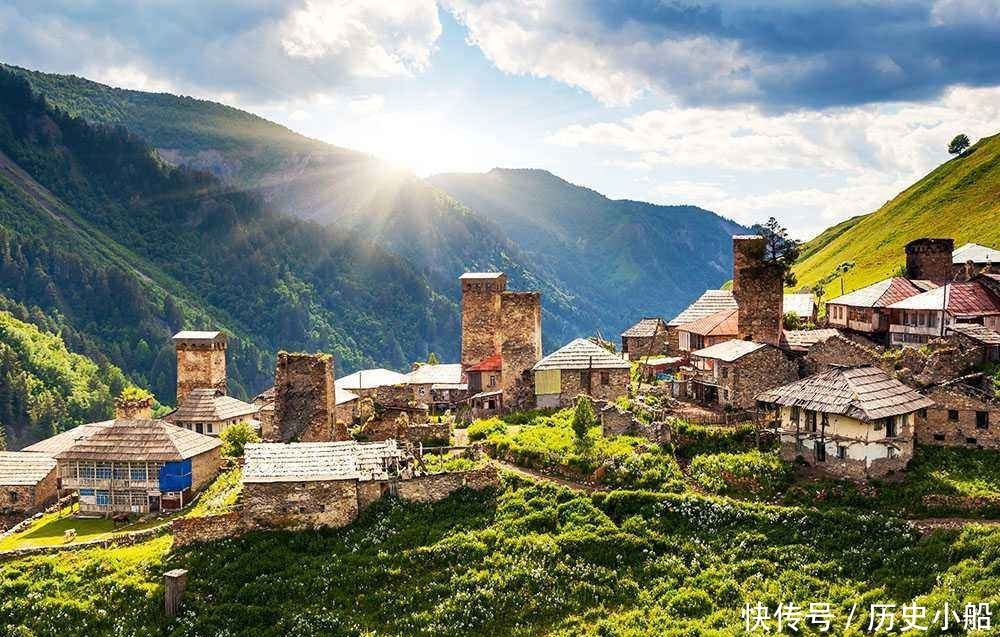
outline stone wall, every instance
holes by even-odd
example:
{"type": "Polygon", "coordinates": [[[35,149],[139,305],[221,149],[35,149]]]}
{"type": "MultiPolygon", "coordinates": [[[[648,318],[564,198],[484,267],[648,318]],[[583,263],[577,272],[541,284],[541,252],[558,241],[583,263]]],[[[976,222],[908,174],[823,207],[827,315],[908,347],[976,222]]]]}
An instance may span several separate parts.
{"type": "Polygon", "coordinates": [[[220,446],[207,452],[197,455],[191,459],[192,465],[192,490],[195,492],[199,491],[210,482],[216,478],[223,463],[220,446]]]}
{"type": "Polygon", "coordinates": [[[611,369],[607,370],[593,369],[590,373],[591,379],[589,391],[585,389],[582,382],[581,373],[588,370],[560,370],[560,407],[572,406],[579,395],[588,395],[597,399],[612,401],[628,393],[630,370],[626,369],[611,369]],[[609,373],[609,384],[604,386],[601,382],[601,372],[609,373]]]}
{"type": "Polygon", "coordinates": [[[250,531],[262,528],[240,510],[223,514],[203,517],[181,518],[175,519],[171,524],[173,539],[173,546],[177,548],[203,542],[210,542],[238,536],[250,531]]]}
{"type": "Polygon", "coordinates": [[[337,424],[335,417],[335,399],[333,357],[328,354],[316,354],[290,353],[278,352],[278,358],[275,375],[275,394],[273,432],[270,441],[288,442],[295,439],[305,442],[316,442],[345,440],[349,438],[345,427],[337,424]]]}
{"type": "Polygon", "coordinates": [[[144,542],[167,532],[171,526],[170,522],[162,525],[146,529],[121,533],[112,535],[110,538],[50,546],[42,546],[0,551],[0,561],[17,559],[32,555],[51,554],[95,548],[106,548],[130,546],[144,542]]]}
{"type": "Polygon", "coordinates": [[[245,514],[263,525],[284,528],[307,527],[337,527],[346,525],[358,516],[357,480],[331,480],[327,481],[293,482],[245,483],[242,496],[245,514]]]}
{"type": "Polygon", "coordinates": [[[853,458],[837,459],[834,451],[830,451],[831,440],[826,441],[828,450],[825,461],[817,461],[813,447],[813,440],[805,439],[805,449],[797,451],[794,438],[783,434],[780,449],[782,459],[792,462],[801,457],[806,464],[833,476],[862,481],[872,478],[881,478],[895,472],[904,471],[913,456],[913,441],[900,441],[898,445],[902,448],[898,457],[889,457],[889,446],[881,445],[885,453],[883,457],[868,459],[853,458]]]}
{"type": "Polygon", "coordinates": [[[756,396],[760,393],[798,380],[798,363],[788,358],[781,349],[773,347],[765,347],[749,354],[732,363],[717,363],[720,369],[719,388],[719,397],[721,404],[740,409],[752,409],[756,407],[756,396]]]}
{"type": "Polygon", "coordinates": [[[745,340],[751,340],[776,345],[780,343],[783,324],[783,269],[775,264],[763,264],[741,268],[738,273],[740,280],[740,291],[738,295],[734,292],[738,305],[738,338],[745,340]]]}
{"type": "Polygon", "coordinates": [[[832,366],[848,366],[875,365],[881,363],[881,356],[876,350],[865,347],[841,335],[837,335],[823,341],[818,342],[811,347],[803,359],[804,372],[807,377],[829,370],[832,366]]]}
{"type": "Polygon", "coordinates": [[[362,481],[357,483],[357,504],[359,512],[363,511],[380,499],[390,491],[390,484],[385,482],[371,481],[362,481]]]}
{"type": "Polygon", "coordinates": [[[950,281],[952,277],[953,263],[954,239],[921,238],[913,241],[906,245],[906,277],[912,279],[925,279],[937,281],[950,281]]]}
{"type": "Polygon", "coordinates": [[[181,406],[191,390],[201,388],[214,388],[224,394],[228,393],[226,366],[226,340],[224,335],[214,340],[194,341],[182,340],[175,341],[177,361],[177,389],[176,404],[181,406]]]}
{"type": "Polygon", "coordinates": [[[444,499],[454,492],[464,487],[475,490],[480,490],[496,486],[500,483],[498,471],[494,466],[490,465],[482,468],[463,472],[444,473],[428,475],[401,481],[397,485],[397,495],[402,501],[422,503],[435,502],[444,499]]]}
{"type": "Polygon", "coordinates": [[[506,290],[506,276],[501,274],[494,278],[461,279],[462,296],[461,300],[462,322],[461,353],[461,364],[466,365],[475,364],[499,352],[502,344],[500,336],[501,316],[501,294],[506,290]]]}
{"type": "MultiPolygon", "coordinates": [[[[629,360],[634,361],[646,356],[654,356],[668,353],[671,349],[670,340],[670,335],[668,329],[661,326],[657,332],[655,337],[622,337],[622,342],[623,348],[627,349],[629,360]]],[[[679,349],[679,342],[677,342],[676,329],[674,329],[675,335],[674,340],[676,345],[675,349],[679,349]]]]}
{"type": "Polygon", "coordinates": [[[501,342],[500,351],[503,363],[503,371],[501,380],[505,403],[511,399],[510,390],[542,357],[541,318],[541,301],[539,292],[504,292],[501,296],[500,338],[501,342]]]}
{"type": "Polygon", "coordinates": [[[442,423],[434,423],[412,424],[406,427],[405,435],[405,439],[414,444],[420,443],[429,444],[427,443],[439,444],[442,442],[447,445],[450,440],[451,434],[451,424],[447,422],[442,423]]]}
{"type": "Polygon", "coordinates": [[[13,485],[0,487],[0,511],[4,514],[32,515],[56,500],[57,496],[58,473],[57,468],[53,468],[45,477],[35,485],[13,485]]]}
{"type": "Polygon", "coordinates": [[[1000,450],[1000,404],[975,391],[965,391],[956,387],[936,387],[924,393],[937,404],[926,410],[927,414],[926,418],[917,418],[916,439],[923,444],[972,447],[1000,450]],[[985,413],[987,420],[985,429],[977,427],[977,413],[985,413]]]}

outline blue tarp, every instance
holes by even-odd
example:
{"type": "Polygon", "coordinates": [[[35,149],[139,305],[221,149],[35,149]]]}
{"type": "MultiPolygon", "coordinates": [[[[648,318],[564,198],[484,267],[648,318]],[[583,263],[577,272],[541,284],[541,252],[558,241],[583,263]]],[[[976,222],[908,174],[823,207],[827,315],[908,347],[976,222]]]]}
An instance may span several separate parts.
{"type": "Polygon", "coordinates": [[[161,469],[159,473],[159,488],[161,492],[167,492],[182,491],[192,486],[192,478],[191,459],[187,459],[179,462],[168,462],[161,469]]]}

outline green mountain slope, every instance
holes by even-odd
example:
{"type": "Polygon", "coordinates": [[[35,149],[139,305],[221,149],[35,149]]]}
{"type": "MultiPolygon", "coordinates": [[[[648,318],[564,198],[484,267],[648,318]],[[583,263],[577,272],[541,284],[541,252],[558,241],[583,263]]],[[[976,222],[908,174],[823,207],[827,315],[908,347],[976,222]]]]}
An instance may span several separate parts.
{"type": "Polygon", "coordinates": [[[659,312],[671,317],[690,301],[693,291],[714,287],[731,277],[731,236],[747,230],[708,211],[692,206],[661,206],[635,201],[610,199],[590,189],[574,185],[546,171],[495,169],[485,174],[446,174],[430,177],[430,181],[498,225],[538,263],[561,273],[568,286],[585,296],[612,304],[620,319],[609,326],[623,328],[637,317],[659,312]]]}
{"type": "Polygon", "coordinates": [[[461,270],[499,268],[509,272],[511,287],[540,289],[544,294],[544,336],[548,347],[599,328],[615,332],[641,314],[673,314],[699,293],[728,279],[731,266],[729,235],[735,226],[707,212],[688,208],[667,208],[632,202],[612,202],[594,192],[545,179],[523,179],[513,188],[538,188],[537,192],[515,192],[517,200],[540,209],[517,207],[523,214],[496,214],[498,209],[470,196],[453,198],[429,182],[391,168],[370,156],[312,140],[248,113],[203,100],[111,88],[84,79],[16,69],[40,92],[65,111],[95,122],[120,125],[148,140],[167,161],[207,170],[239,186],[260,192],[274,207],[320,223],[353,230],[416,265],[439,290],[455,299],[459,291],[454,279],[461,270]],[[557,243],[538,244],[539,227],[534,214],[563,223],[557,243]]]}
{"type": "Polygon", "coordinates": [[[969,241],[992,246],[1000,245],[1000,134],[980,140],[964,155],[947,161],[873,213],[851,219],[829,229],[805,245],[803,255],[795,269],[800,284],[810,286],[829,274],[843,261],[854,261],[857,265],[845,278],[845,289],[852,290],[892,275],[905,264],[904,246],[911,240],[922,237],[953,237],[957,247],[969,241]]]}
{"type": "Polygon", "coordinates": [[[125,378],[119,369],[107,363],[97,364],[84,356],[70,352],[59,335],[42,331],[33,325],[18,320],[9,312],[0,311],[0,431],[9,449],[19,449],[25,444],[54,434],[67,427],[110,417],[113,412],[113,397],[119,395],[125,384],[125,378]]]}
{"type": "Polygon", "coordinates": [[[375,364],[401,367],[434,351],[456,356],[458,311],[454,303],[435,293],[425,278],[403,260],[350,233],[336,231],[274,213],[256,197],[227,187],[209,174],[164,165],[144,142],[122,130],[98,128],[47,106],[20,77],[0,69],[0,246],[4,257],[0,293],[27,316],[51,321],[74,336],[69,345],[100,360],[105,357],[169,402],[173,398],[174,363],[169,335],[181,327],[222,326],[234,335],[231,347],[232,386],[243,395],[262,389],[272,378],[274,353],[278,348],[333,351],[342,370],[375,364]]]}

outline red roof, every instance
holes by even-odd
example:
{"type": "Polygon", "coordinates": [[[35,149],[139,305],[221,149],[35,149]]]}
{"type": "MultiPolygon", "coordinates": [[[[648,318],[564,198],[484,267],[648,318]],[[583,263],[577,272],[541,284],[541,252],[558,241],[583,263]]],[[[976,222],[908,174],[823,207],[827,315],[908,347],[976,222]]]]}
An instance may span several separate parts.
{"type": "Polygon", "coordinates": [[[733,309],[731,310],[724,310],[684,325],[678,328],[679,331],[683,331],[704,336],[730,336],[735,337],[738,333],[738,310],[733,309]]]}
{"type": "Polygon", "coordinates": [[[467,368],[466,372],[483,372],[502,371],[502,357],[500,354],[496,354],[487,358],[482,361],[467,368]]]}
{"type": "Polygon", "coordinates": [[[1000,313],[1000,299],[975,280],[968,282],[956,282],[949,285],[948,294],[948,311],[954,315],[977,315],[995,313],[1000,313]]]}

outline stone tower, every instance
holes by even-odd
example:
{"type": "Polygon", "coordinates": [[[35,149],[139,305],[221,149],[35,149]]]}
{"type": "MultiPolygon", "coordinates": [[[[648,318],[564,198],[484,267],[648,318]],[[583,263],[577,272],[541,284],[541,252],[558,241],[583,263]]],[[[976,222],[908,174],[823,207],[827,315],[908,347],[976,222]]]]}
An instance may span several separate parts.
{"type": "Polygon", "coordinates": [[[783,318],[783,269],[778,265],[766,261],[766,239],[757,235],[733,236],[733,252],[734,266],[732,290],[738,305],[738,333],[740,339],[778,345],[781,337],[783,318]]]}
{"type": "Polygon", "coordinates": [[[905,246],[906,258],[906,278],[937,281],[948,281],[952,279],[953,267],[954,240],[950,238],[922,238],[910,242],[905,246]]]}
{"type": "Polygon", "coordinates": [[[193,389],[212,388],[227,394],[226,356],[227,338],[224,333],[217,331],[181,331],[173,336],[177,357],[177,388],[176,405],[180,406],[193,389]]]}
{"type": "Polygon", "coordinates": [[[288,442],[294,439],[304,442],[325,442],[350,439],[347,430],[336,422],[334,372],[333,356],[326,354],[291,353],[282,351],[278,353],[275,375],[275,392],[274,415],[272,426],[264,437],[270,441],[288,442]]]}
{"type": "Polygon", "coordinates": [[[461,362],[463,366],[473,365],[499,352],[501,347],[501,297],[506,289],[507,277],[502,273],[465,273],[460,278],[462,294],[461,299],[462,321],[461,350],[461,362]]]}

